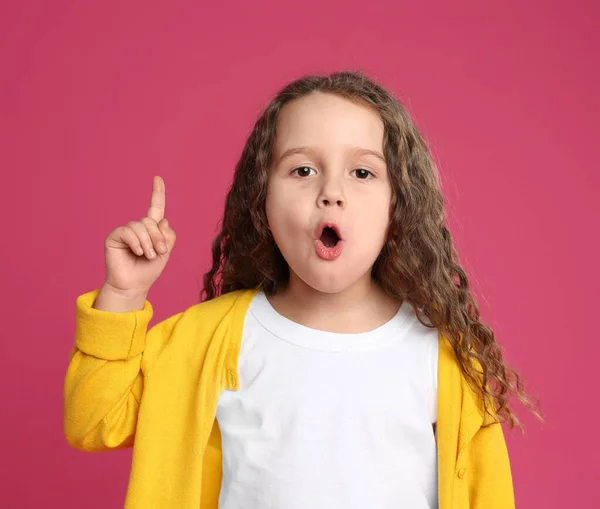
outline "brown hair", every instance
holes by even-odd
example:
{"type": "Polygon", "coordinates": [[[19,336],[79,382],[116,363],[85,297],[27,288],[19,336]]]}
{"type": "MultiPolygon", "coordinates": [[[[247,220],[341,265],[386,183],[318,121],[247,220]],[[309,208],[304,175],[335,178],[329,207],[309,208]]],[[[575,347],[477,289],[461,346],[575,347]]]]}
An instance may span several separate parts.
{"type": "Polygon", "coordinates": [[[446,221],[443,196],[440,190],[438,172],[423,138],[404,108],[391,94],[361,73],[344,71],[324,76],[305,76],[285,86],[270,103],[255,124],[236,166],[233,182],[226,198],[222,226],[212,246],[212,268],[205,275],[200,300],[210,300],[218,295],[241,289],[262,288],[267,295],[273,295],[289,277],[289,269],[267,226],[265,207],[268,178],[275,138],[277,119],[282,108],[289,102],[315,92],[330,93],[371,106],[380,116],[384,125],[384,152],[393,191],[388,238],[372,269],[372,277],[390,296],[409,300],[423,325],[438,328],[451,343],[463,374],[469,383],[481,396],[487,413],[522,429],[522,425],[508,406],[508,396],[513,395],[542,419],[525,392],[520,376],[504,363],[501,348],[495,340],[493,331],[479,320],[479,309],[469,289],[466,273],[460,265],[446,221]]]}

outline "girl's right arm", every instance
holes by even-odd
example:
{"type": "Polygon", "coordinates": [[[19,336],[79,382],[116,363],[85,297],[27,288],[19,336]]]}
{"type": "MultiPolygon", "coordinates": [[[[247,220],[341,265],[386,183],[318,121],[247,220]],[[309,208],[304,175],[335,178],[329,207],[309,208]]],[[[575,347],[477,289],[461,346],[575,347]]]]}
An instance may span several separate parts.
{"type": "Polygon", "coordinates": [[[146,298],[151,287],[166,266],[176,239],[175,233],[164,217],[165,203],[165,186],[161,177],[154,177],[150,207],[147,215],[138,221],[133,221],[110,232],[105,241],[106,280],[102,288],[79,296],[76,305],[76,322],[75,345],[72,351],[64,383],[64,427],[67,440],[73,447],[90,452],[128,447],[133,444],[144,383],[145,359],[144,354],[147,343],[159,349],[168,338],[182,313],[173,316],[147,331],[154,310],[146,298]]]}

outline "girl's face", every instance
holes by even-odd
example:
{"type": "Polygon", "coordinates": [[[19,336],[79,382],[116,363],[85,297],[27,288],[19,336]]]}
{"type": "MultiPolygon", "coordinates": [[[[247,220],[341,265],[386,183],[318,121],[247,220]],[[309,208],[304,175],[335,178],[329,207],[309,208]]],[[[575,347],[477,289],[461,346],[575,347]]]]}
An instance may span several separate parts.
{"type": "Polygon", "coordinates": [[[336,294],[359,283],[370,284],[371,269],[386,240],[392,191],[383,152],[384,123],[374,110],[333,94],[315,93],[288,103],[280,112],[266,199],[266,212],[268,223],[276,243],[290,268],[290,278],[299,279],[317,291],[336,294]],[[320,227],[323,222],[336,224],[343,242],[329,249],[322,248],[335,242],[335,238],[321,238],[320,227]]]}

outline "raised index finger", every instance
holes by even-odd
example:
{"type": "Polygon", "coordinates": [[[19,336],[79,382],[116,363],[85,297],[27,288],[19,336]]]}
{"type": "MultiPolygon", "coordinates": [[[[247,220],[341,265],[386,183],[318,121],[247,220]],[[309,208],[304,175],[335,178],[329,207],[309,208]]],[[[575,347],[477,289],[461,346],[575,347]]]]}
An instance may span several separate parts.
{"type": "Polygon", "coordinates": [[[165,192],[165,185],[163,179],[159,176],[154,176],[153,181],[153,186],[150,205],[147,216],[152,219],[154,219],[157,223],[164,218],[166,197],[165,192]]]}

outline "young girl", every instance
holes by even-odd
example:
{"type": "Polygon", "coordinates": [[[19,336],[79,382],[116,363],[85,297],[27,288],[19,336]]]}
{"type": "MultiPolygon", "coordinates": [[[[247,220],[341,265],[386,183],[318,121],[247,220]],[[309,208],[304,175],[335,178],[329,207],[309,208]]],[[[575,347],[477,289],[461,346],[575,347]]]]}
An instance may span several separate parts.
{"type": "Polygon", "coordinates": [[[206,274],[200,302],[146,330],[154,312],[146,295],[166,265],[175,243],[175,233],[165,218],[165,182],[155,176],[148,216],[113,230],[105,240],[106,278],[102,287],[77,298],[75,345],[65,379],[65,434],[73,448],[93,452],[134,446],[126,509],[158,508],[197,509],[467,508],[502,509],[514,507],[511,473],[501,423],[520,424],[506,404],[509,392],[529,405],[518,375],[505,365],[491,329],[482,324],[446,225],[437,171],[425,143],[404,108],[388,92],[359,73],[342,72],[304,78],[285,86],[258,120],[244,148],[227,198],[222,228],[213,245],[213,268],[206,274]]]}

